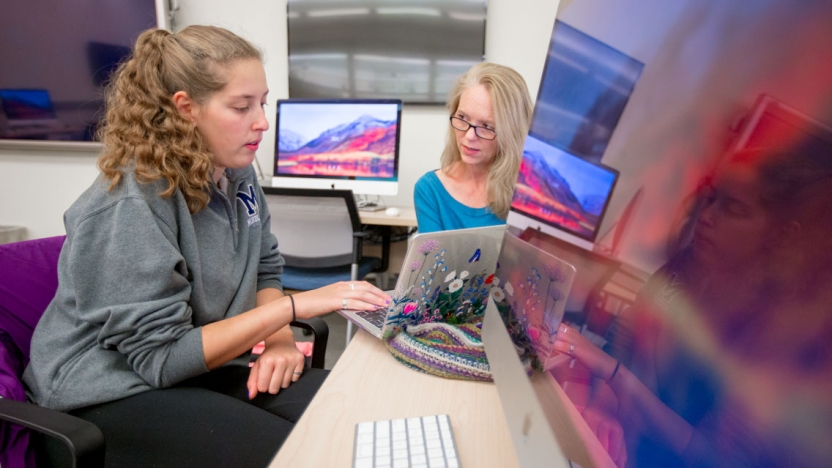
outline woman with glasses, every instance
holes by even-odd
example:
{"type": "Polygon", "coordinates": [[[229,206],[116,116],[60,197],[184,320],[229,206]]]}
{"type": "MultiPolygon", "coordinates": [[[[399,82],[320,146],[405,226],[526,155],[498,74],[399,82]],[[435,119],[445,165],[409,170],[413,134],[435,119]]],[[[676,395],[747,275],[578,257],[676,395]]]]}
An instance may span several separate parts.
{"type": "Polygon", "coordinates": [[[458,78],[450,94],[447,107],[451,114],[447,143],[441,158],[441,169],[428,172],[415,185],[414,202],[419,232],[429,232],[495,225],[505,223],[521,159],[524,140],[530,124],[533,107],[526,84],[521,75],[511,68],[491,63],[479,63],[458,78]]]}

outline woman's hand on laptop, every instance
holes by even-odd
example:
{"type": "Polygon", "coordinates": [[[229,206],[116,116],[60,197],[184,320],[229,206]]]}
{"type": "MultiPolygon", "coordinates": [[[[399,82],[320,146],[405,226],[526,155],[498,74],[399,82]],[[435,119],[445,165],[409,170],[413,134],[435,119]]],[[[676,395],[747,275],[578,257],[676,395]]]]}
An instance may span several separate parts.
{"type": "Polygon", "coordinates": [[[294,294],[296,317],[301,318],[308,318],[317,316],[343,309],[368,311],[386,307],[392,299],[389,295],[375,286],[365,281],[350,281],[336,283],[314,290],[294,294]]]}

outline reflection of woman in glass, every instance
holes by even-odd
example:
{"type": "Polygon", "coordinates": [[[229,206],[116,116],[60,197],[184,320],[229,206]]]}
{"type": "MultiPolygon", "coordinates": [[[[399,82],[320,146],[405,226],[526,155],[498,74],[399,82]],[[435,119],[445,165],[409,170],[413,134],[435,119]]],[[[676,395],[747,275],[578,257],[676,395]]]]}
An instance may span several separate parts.
{"type": "Polygon", "coordinates": [[[480,63],[458,78],[448,100],[447,107],[451,113],[448,139],[441,160],[441,169],[427,173],[417,182],[414,192],[414,203],[420,232],[428,232],[503,224],[508,213],[514,186],[522,157],[523,145],[529,126],[533,108],[525,82],[521,76],[511,68],[491,63],[480,63]]]}
{"type": "Polygon", "coordinates": [[[608,385],[615,397],[604,399],[605,385],[583,415],[619,464],[629,457],[635,466],[813,466],[830,456],[829,440],[832,418],[832,316],[829,312],[832,278],[828,233],[832,227],[832,155],[828,150],[784,152],[747,151],[733,154],[704,195],[704,205],[697,217],[692,245],[675,255],[646,285],[635,306],[619,316],[609,334],[611,358],[570,328],[560,327],[556,349],[570,353],[608,385]]]}

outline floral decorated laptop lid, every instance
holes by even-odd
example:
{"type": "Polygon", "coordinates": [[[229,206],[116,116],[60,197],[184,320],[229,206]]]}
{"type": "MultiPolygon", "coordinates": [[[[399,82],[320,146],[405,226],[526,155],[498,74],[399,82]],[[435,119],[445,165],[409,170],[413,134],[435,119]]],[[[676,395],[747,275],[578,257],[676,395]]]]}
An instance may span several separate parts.
{"type": "Polygon", "coordinates": [[[496,266],[506,225],[419,234],[413,237],[397,283],[382,332],[382,339],[388,340],[406,326],[437,322],[453,324],[471,323],[476,317],[482,317],[489,294],[494,286],[496,266]]]}
{"type": "Polygon", "coordinates": [[[533,367],[539,370],[549,370],[563,361],[562,355],[553,349],[556,334],[564,314],[567,296],[576,273],[574,266],[520,239],[509,232],[506,232],[495,276],[492,282],[491,295],[515,345],[524,349],[518,349],[518,353],[531,358],[533,367]]]}

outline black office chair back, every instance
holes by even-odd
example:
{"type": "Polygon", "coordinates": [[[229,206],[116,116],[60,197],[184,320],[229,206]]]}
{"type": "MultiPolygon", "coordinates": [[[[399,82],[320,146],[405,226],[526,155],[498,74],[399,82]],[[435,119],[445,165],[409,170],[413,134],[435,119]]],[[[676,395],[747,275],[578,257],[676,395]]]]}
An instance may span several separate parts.
{"type": "Polygon", "coordinates": [[[264,187],[268,206],[271,214],[271,229],[278,239],[280,251],[289,266],[305,268],[322,268],[349,265],[356,260],[356,249],[360,247],[360,242],[356,243],[356,233],[361,233],[361,223],[352,190],[299,189],[264,187]]]}

